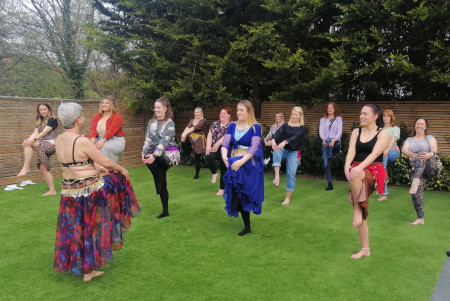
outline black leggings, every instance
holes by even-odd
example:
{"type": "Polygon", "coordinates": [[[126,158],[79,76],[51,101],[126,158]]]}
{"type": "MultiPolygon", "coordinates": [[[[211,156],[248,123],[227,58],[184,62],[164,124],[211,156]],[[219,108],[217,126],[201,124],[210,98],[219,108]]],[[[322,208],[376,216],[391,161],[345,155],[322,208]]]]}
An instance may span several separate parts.
{"type": "Polygon", "coordinates": [[[206,160],[208,164],[212,174],[216,174],[217,172],[217,164],[216,160],[219,160],[219,166],[221,175],[220,176],[220,189],[224,189],[225,188],[225,184],[223,178],[223,177],[227,170],[227,168],[222,160],[220,150],[216,152],[211,152],[206,156],[206,160]]]}
{"type": "MultiPolygon", "coordinates": [[[[194,158],[196,173],[195,171],[195,176],[199,177],[198,176],[200,171],[201,165],[201,154],[194,153],[194,158]]],[[[186,139],[186,141],[182,143],[183,152],[186,154],[191,154],[189,153],[194,151],[193,150],[191,146],[191,143],[189,139],[186,139]]]]}
{"type": "Polygon", "coordinates": [[[250,222],[250,212],[245,211],[243,208],[237,195],[235,192],[233,192],[232,201],[230,208],[230,209],[234,210],[238,209],[241,214],[242,219],[244,223],[245,229],[249,230],[251,229],[250,222]]]}
{"type": "Polygon", "coordinates": [[[152,164],[146,164],[153,176],[155,185],[156,193],[160,195],[161,202],[163,209],[163,213],[168,213],[168,202],[169,196],[167,188],[167,183],[166,174],[169,167],[163,155],[156,158],[152,164]]]}

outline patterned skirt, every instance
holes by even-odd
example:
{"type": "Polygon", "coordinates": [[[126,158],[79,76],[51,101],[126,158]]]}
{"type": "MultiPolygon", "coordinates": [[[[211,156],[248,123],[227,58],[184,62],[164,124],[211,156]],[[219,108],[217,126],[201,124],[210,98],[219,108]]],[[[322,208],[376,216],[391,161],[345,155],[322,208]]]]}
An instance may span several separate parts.
{"type": "Polygon", "coordinates": [[[41,162],[46,167],[47,171],[51,170],[50,160],[50,156],[52,156],[56,151],[54,143],[54,140],[42,140],[39,144],[37,148],[37,162],[36,162],[38,170],[40,167],[41,162]]]}
{"type": "Polygon", "coordinates": [[[107,263],[113,261],[112,251],[121,249],[123,242],[123,233],[131,227],[131,217],[135,217],[141,212],[135,194],[130,182],[122,175],[118,173],[111,173],[104,176],[96,176],[83,179],[69,180],[63,180],[61,196],[56,233],[54,260],[53,268],[61,272],[71,271],[74,275],[81,275],[90,273],[107,263]]]}

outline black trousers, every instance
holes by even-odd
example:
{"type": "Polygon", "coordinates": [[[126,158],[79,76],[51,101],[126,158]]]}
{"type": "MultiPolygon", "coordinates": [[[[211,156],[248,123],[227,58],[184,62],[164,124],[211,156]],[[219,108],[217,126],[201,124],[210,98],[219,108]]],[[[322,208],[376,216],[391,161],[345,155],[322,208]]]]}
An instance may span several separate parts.
{"type": "MultiPolygon", "coordinates": [[[[194,152],[194,156],[195,170],[195,175],[198,176],[200,171],[201,165],[201,154],[198,154],[194,152]]],[[[182,147],[183,151],[184,154],[188,154],[193,151],[190,140],[188,139],[186,139],[186,141],[182,143],[182,147]]]]}
{"type": "Polygon", "coordinates": [[[156,193],[160,195],[160,197],[163,209],[163,212],[168,213],[168,200],[169,196],[167,188],[167,181],[166,177],[167,171],[170,167],[164,157],[163,155],[156,158],[152,164],[146,164],[153,176],[155,185],[156,193]]]}
{"type": "Polygon", "coordinates": [[[220,176],[220,189],[224,189],[225,188],[225,184],[223,178],[223,177],[227,170],[227,168],[225,164],[222,159],[221,155],[220,150],[216,152],[211,152],[206,156],[206,160],[210,169],[212,174],[216,174],[217,172],[217,161],[215,160],[219,160],[220,176]]]}

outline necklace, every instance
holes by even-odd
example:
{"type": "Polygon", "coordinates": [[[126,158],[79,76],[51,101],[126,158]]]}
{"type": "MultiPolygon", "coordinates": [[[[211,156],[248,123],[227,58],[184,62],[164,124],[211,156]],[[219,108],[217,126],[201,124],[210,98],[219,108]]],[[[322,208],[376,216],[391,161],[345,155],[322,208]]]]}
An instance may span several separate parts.
{"type": "Polygon", "coordinates": [[[246,125],[244,129],[242,130],[238,130],[238,129],[240,125],[240,124],[239,122],[236,128],[236,131],[235,136],[238,140],[241,136],[241,135],[245,134],[245,131],[246,133],[248,126],[248,122],[246,125]]]}

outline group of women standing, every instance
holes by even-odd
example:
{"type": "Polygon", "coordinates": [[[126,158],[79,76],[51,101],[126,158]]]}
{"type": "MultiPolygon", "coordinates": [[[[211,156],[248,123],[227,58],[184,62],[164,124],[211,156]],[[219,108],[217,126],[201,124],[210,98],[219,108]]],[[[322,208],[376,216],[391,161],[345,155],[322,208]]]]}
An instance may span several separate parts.
{"type": "MultiPolygon", "coordinates": [[[[383,112],[377,105],[369,104],[363,107],[360,114],[360,127],[353,130],[350,141],[344,168],[345,174],[349,182],[350,189],[349,200],[353,207],[353,226],[357,228],[361,245],[361,249],[350,257],[357,259],[370,255],[369,234],[367,219],[369,212],[369,196],[378,189],[379,200],[383,200],[383,196],[387,196],[387,175],[386,166],[388,162],[392,162],[399,156],[396,142],[399,137],[399,130],[393,127],[395,117],[390,109],[383,112]]],[[[410,158],[411,164],[411,187],[409,192],[412,196],[413,204],[417,214],[417,220],[410,225],[424,224],[423,199],[423,191],[426,180],[437,174],[437,167],[432,163],[437,151],[437,140],[432,136],[426,134],[429,122],[424,118],[417,118],[414,124],[414,136],[407,138],[402,147],[402,152],[410,158]]]]}
{"type": "MultiPolygon", "coordinates": [[[[126,169],[116,163],[125,146],[124,134],[121,128],[122,119],[115,106],[114,99],[104,98],[100,105],[100,112],[93,117],[88,139],[80,134],[85,121],[82,107],[75,103],[64,103],[59,106],[58,116],[66,130],[56,138],[57,121],[51,115],[51,109],[47,104],[39,103],[36,129],[30,137],[24,141],[25,163],[19,175],[27,174],[33,149],[38,149],[38,165],[44,171],[49,172],[48,158],[55,152],[63,170],[63,178],[55,242],[54,269],[64,273],[69,270],[76,275],[83,275],[83,280],[88,281],[102,274],[99,267],[113,260],[112,251],[121,249],[123,241],[122,234],[131,227],[131,219],[141,212],[126,169]]],[[[240,212],[245,227],[237,235],[242,236],[251,233],[250,212],[260,215],[264,196],[264,155],[261,136],[261,126],[257,123],[251,101],[241,100],[237,105],[237,121],[231,123],[231,109],[221,108],[219,119],[212,124],[206,138],[205,121],[201,108],[195,109],[195,118],[191,120],[181,136],[183,142],[189,141],[195,154],[196,166],[195,180],[199,174],[198,155],[205,151],[212,175],[211,183],[215,183],[218,177],[217,160],[220,167],[220,188],[216,195],[223,195],[227,214],[236,218],[240,212]]],[[[350,186],[349,200],[353,207],[353,226],[357,228],[362,248],[350,257],[355,259],[370,256],[369,233],[367,221],[370,195],[378,189],[379,200],[387,199],[387,162],[393,162],[399,155],[398,145],[399,131],[394,125],[395,117],[391,110],[382,111],[376,104],[366,104],[360,112],[360,126],[352,131],[344,167],[344,171],[350,186]]],[[[167,98],[161,97],[154,102],[154,115],[148,124],[142,154],[142,162],[146,164],[153,176],[156,192],[160,197],[163,211],[156,218],[169,217],[167,181],[167,170],[180,162],[180,154],[175,138],[175,127],[171,105],[167,98]]],[[[289,205],[296,180],[296,172],[300,159],[303,138],[306,132],[302,107],[292,108],[289,122],[285,123],[282,113],[276,114],[276,122],[263,142],[273,150],[274,184],[279,187],[279,171],[282,159],[286,157],[286,170],[287,176],[286,195],[282,205],[289,205]]],[[[414,126],[414,136],[407,139],[401,151],[410,158],[412,164],[411,185],[410,191],[418,219],[410,225],[424,224],[423,192],[426,179],[436,174],[431,162],[437,151],[437,139],[427,134],[428,122],[423,118],[418,118],[414,126]]],[[[322,140],[322,152],[328,185],[326,190],[333,190],[330,163],[340,143],[343,122],[335,103],[329,103],[320,124],[319,134],[322,140]]]]}

